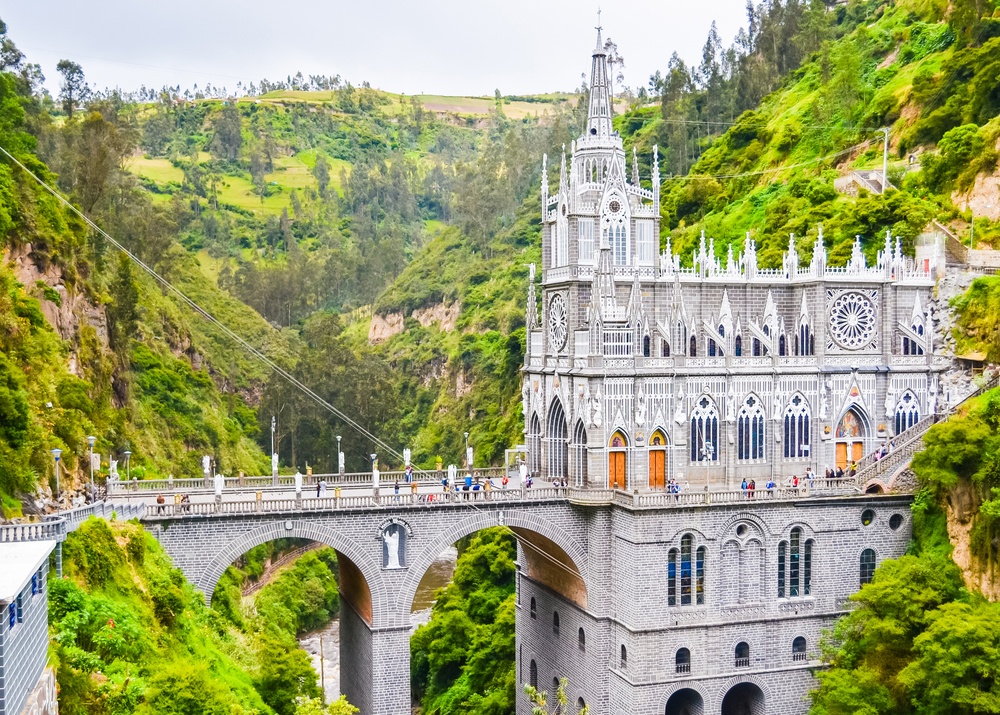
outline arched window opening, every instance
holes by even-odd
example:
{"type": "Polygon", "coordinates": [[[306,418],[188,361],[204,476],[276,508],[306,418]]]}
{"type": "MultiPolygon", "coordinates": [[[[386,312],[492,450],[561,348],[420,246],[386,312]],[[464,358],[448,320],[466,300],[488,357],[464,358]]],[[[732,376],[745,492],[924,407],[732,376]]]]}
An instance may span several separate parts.
{"type": "Polygon", "coordinates": [[[740,642],[735,649],[735,668],[746,668],[750,666],[750,648],[747,642],[740,642]]]}
{"type": "Polygon", "coordinates": [[[568,448],[567,429],[565,415],[560,400],[553,400],[549,413],[547,437],[548,445],[548,477],[553,478],[565,478],[567,474],[568,448]]]}
{"type": "Polygon", "coordinates": [[[677,582],[677,571],[678,553],[677,549],[671,549],[668,554],[667,585],[668,597],[667,595],[668,606],[677,606],[676,590],[677,582]]]}
{"type": "Polygon", "coordinates": [[[680,556],[681,560],[680,587],[681,596],[680,601],[681,605],[690,605],[692,600],[692,536],[686,533],[681,540],[681,549],[680,556]]]}
{"type": "Polygon", "coordinates": [[[553,677],[552,686],[552,693],[554,694],[558,692],[559,686],[560,685],[559,678],[556,676],[553,677]]]}
{"type": "Polygon", "coordinates": [[[718,327],[718,332],[719,336],[724,338],[726,333],[724,324],[723,326],[721,323],[718,327]]]}
{"type": "Polygon", "coordinates": [[[650,338],[649,335],[643,336],[642,343],[642,353],[644,357],[650,357],[651,353],[650,338]]]}
{"type": "Polygon", "coordinates": [[[752,340],[752,356],[757,357],[761,356],[761,343],[758,338],[754,337],[752,340]]]}
{"type": "Polygon", "coordinates": [[[919,407],[918,402],[915,396],[911,391],[907,391],[898,402],[895,411],[895,434],[899,434],[919,422],[919,407]]]}
{"type": "Polygon", "coordinates": [[[691,462],[718,461],[718,425],[719,419],[717,410],[714,403],[706,396],[702,396],[698,402],[692,414],[690,426],[691,430],[691,462]]]}
{"type": "Polygon", "coordinates": [[[627,666],[627,651],[626,647],[623,643],[620,648],[620,664],[623,669],[627,666]]]}
{"type": "MultiPolygon", "coordinates": [[[[903,354],[918,356],[924,354],[924,349],[919,341],[906,336],[903,336],[903,354]]],[[[919,336],[923,337],[924,331],[922,321],[915,321],[911,326],[911,330],[919,336]]]]}
{"type": "Polygon", "coordinates": [[[691,667],[690,652],[688,648],[683,647],[678,649],[675,656],[675,673],[691,673],[691,667]]]}
{"type": "Polygon", "coordinates": [[[713,339],[709,338],[707,342],[707,353],[709,357],[716,357],[716,344],[713,339]]]}
{"type": "Polygon", "coordinates": [[[742,356],[742,337],[739,335],[737,335],[734,342],[734,356],[738,357],[742,356]]]}
{"type": "Polygon", "coordinates": [[[789,597],[795,597],[799,596],[800,563],[801,529],[797,527],[791,530],[789,545],[789,597]]]}
{"type": "Polygon", "coordinates": [[[535,597],[531,597],[530,602],[530,615],[531,619],[537,619],[537,608],[536,601],[535,597]]]}
{"type": "Polygon", "coordinates": [[[812,333],[809,325],[804,323],[799,326],[798,345],[800,350],[799,354],[804,355],[809,355],[813,354],[812,346],[814,345],[812,333]]]}
{"type": "Polygon", "coordinates": [[[813,539],[805,540],[803,551],[802,573],[803,579],[803,595],[807,596],[811,595],[811,579],[813,539]]]}
{"type": "Polygon", "coordinates": [[[552,622],[553,634],[557,637],[560,633],[560,622],[559,615],[557,611],[553,611],[553,617],[552,622]]]}
{"type": "Polygon", "coordinates": [[[586,652],[586,638],[584,629],[581,626],[578,631],[578,647],[581,652],[586,652]]]}
{"type": "Polygon", "coordinates": [[[586,705],[583,697],[582,696],[577,698],[577,711],[581,711],[586,705]]]}
{"type": "Polygon", "coordinates": [[[872,582],[876,564],[876,555],[873,549],[865,549],[860,556],[860,585],[862,586],[872,582]]]}
{"type": "Polygon", "coordinates": [[[690,340],[690,344],[689,351],[690,357],[697,357],[697,341],[695,336],[691,336],[690,340]]]}
{"type": "Polygon", "coordinates": [[[586,429],[582,420],[579,420],[576,425],[573,436],[572,449],[573,462],[572,466],[573,474],[573,481],[575,486],[580,487],[585,486],[587,479],[587,438],[586,429]]]}
{"type": "Polygon", "coordinates": [[[765,419],[764,412],[759,400],[754,396],[749,396],[746,400],[738,413],[737,426],[738,431],[737,448],[737,459],[742,460],[763,460],[765,456],[765,419]]]}
{"type": "Polygon", "coordinates": [[[787,547],[787,542],[781,541],[778,547],[778,565],[777,582],[778,598],[785,598],[786,559],[787,547]]]}
{"type": "Polygon", "coordinates": [[[532,474],[537,476],[541,470],[541,427],[538,415],[534,413],[530,421],[529,425],[527,445],[528,453],[529,469],[532,474]]]}
{"type": "Polygon", "coordinates": [[[793,459],[810,458],[810,412],[809,405],[801,395],[795,394],[786,409],[784,419],[784,458],[793,459]]]}
{"type": "Polygon", "coordinates": [[[793,640],[792,647],[792,657],[793,661],[806,661],[806,656],[807,645],[805,637],[799,636],[793,640]]]}
{"type": "Polygon", "coordinates": [[[779,356],[786,356],[787,351],[786,348],[786,339],[784,334],[779,336],[779,356]]]}
{"type": "Polygon", "coordinates": [[[531,659],[529,667],[529,682],[532,687],[537,689],[538,685],[538,670],[536,662],[534,659],[531,659]]]}
{"type": "Polygon", "coordinates": [[[670,344],[665,340],[661,340],[661,357],[665,358],[670,357],[670,344]]]}
{"type": "Polygon", "coordinates": [[[696,556],[696,602],[699,606],[704,604],[705,568],[706,553],[707,553],[706,547],[702,546],[697,549],[696,556]]]}
{"type": "Polygon", "coordinates": [[[624,219],[618,219],[610,223],[608,228],[609,234],[609,242],[612,250],[614,266],[628,266],[628,244],[624,219]]]}

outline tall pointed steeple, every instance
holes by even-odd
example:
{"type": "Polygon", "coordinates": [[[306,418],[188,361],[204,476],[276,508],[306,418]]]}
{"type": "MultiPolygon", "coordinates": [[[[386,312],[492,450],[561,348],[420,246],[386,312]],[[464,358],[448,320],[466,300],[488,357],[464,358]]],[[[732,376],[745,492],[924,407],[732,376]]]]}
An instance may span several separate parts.
{"type": "Polygon", "coordinates": [[[602,28],[599,23],[597,29],[597,45],[593,52],[588,118],[586,134],[587,138],[609,138],[613,132],[611,120],[612,114],[610,80],[607,53],[603,46],[602,33],[602,28]]]}

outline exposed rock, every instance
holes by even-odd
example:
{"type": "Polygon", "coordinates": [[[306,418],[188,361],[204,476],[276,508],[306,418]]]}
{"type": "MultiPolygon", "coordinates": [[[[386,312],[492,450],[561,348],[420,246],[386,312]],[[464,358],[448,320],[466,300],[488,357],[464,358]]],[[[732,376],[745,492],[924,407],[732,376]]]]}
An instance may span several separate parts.
{"type": "Polygon", "coordinates": [[[460,303],[457,301],[451,304],[440,303],[432,306],[413,311],[412,316],[415,319],[424,327],[428,327],[435,322],[439,323],[441,331],[449,331],[454,329],[461,310],[460,303]]]}
{"type": "Polygon", "coordinates": [[[383,317],[377,313],[372,315],[368,338],[369,343],[373,345],[378,344],[403,331],[404,327],[404,317],[402,313],[391,313],[383,317]]]}
{"type": "Polygon", "coordinates": [[[971,548],[971,532],[975,522],[971,513],[975,500],[971,484],[961,482],[950,494],[946,507],[947,527],[949,538],[954,547],[952,559],[962,572],[967,587],[978,589],[985,597],[993,601],[1000,599],[1000,579],[995,579],[989,568],[984,566],[974,555],[971,548]]]}
{"type": "Polygon", "coordinates": [[[996,173],[985,174],[981,173],[976,176],[974,184],[968,193],[962,194],[957,191],[953,192],[951,197],[952,203],[964,210],[971,210],[976,218],[985,217],[993,221],[1000,220],[1000,176],[996,173]]]}

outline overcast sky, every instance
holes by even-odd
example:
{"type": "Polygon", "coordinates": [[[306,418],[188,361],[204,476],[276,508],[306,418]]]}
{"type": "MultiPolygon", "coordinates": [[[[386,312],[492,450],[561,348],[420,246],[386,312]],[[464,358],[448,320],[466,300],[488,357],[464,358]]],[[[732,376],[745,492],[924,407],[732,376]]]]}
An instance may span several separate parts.
{"type": "MultiPolygon", "coordinates": [[[[52,93],[58,92],[57,61],[65,57],[81,63],[91,85],[129,90],[147,86],[210,84],[234,88],[237,81],[277,80],[295,72],[334,75],[394,92],[467,95],[536,93],[577,88],[581,72],[589,72],[589,53],[594,44],[597,4],[571,0],[371,0],[350,3],[339,0],[50,0],[13,0],[0,9],[10,36],[31,61],[41,64],[52,93]]],[[[686,61],[697,62],[711,23],[714,19],[727,46],[745,19],[745,0],[602,0],[602,24],[626,60],[626,84],[638,89],[656,69],[663,70],[675,49],[686,61]]]]}

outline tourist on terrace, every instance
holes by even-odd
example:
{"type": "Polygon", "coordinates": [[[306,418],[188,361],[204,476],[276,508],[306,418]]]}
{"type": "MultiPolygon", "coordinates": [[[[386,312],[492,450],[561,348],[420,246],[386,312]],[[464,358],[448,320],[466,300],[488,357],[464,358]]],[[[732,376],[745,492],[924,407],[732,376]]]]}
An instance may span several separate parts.
{"type": "Polygon", "coordinates": [[[755,488],[755,480],[751,479],[748,485],[748,498],[753,499],[755,488]]]}
{"type": "Polygon", "coordinates": [[[771,476],[765,486],[769,493],[769,494],[773,494],[776,484],[771,476]]]}
{"type": "Polygon", "coordinates": [[[186,493],[182,495],[180,502],[182,511],[186,513],[190,513],[191,507],[190,496],[186,493]]]}
{"type": "Polygon", "coordinates": [[[156,499],[157,509],[157,514],[163,514],[165,507],[165,499],[162,494],[158,494],[156,499]]]}
{"type": "Polygon", "coordinates": [[[327,490],[327,483],[325,478],[321,478],[318,484],[317,491],[317,497],[325,497],[327,490]]]}
{"type": "Polygon", "coordinates": [[[745,477],[742,481],[741,486],[741,490],[746,497],[747,494],[748,486],[748,482],[745,477]]]}
{"type": "Polygon", "coordinates": [[[395,501],[399,501],[399,492],[400,486],[399,481],[400,480],[396,479],[394,485],[394,487],[395,501]]]}

